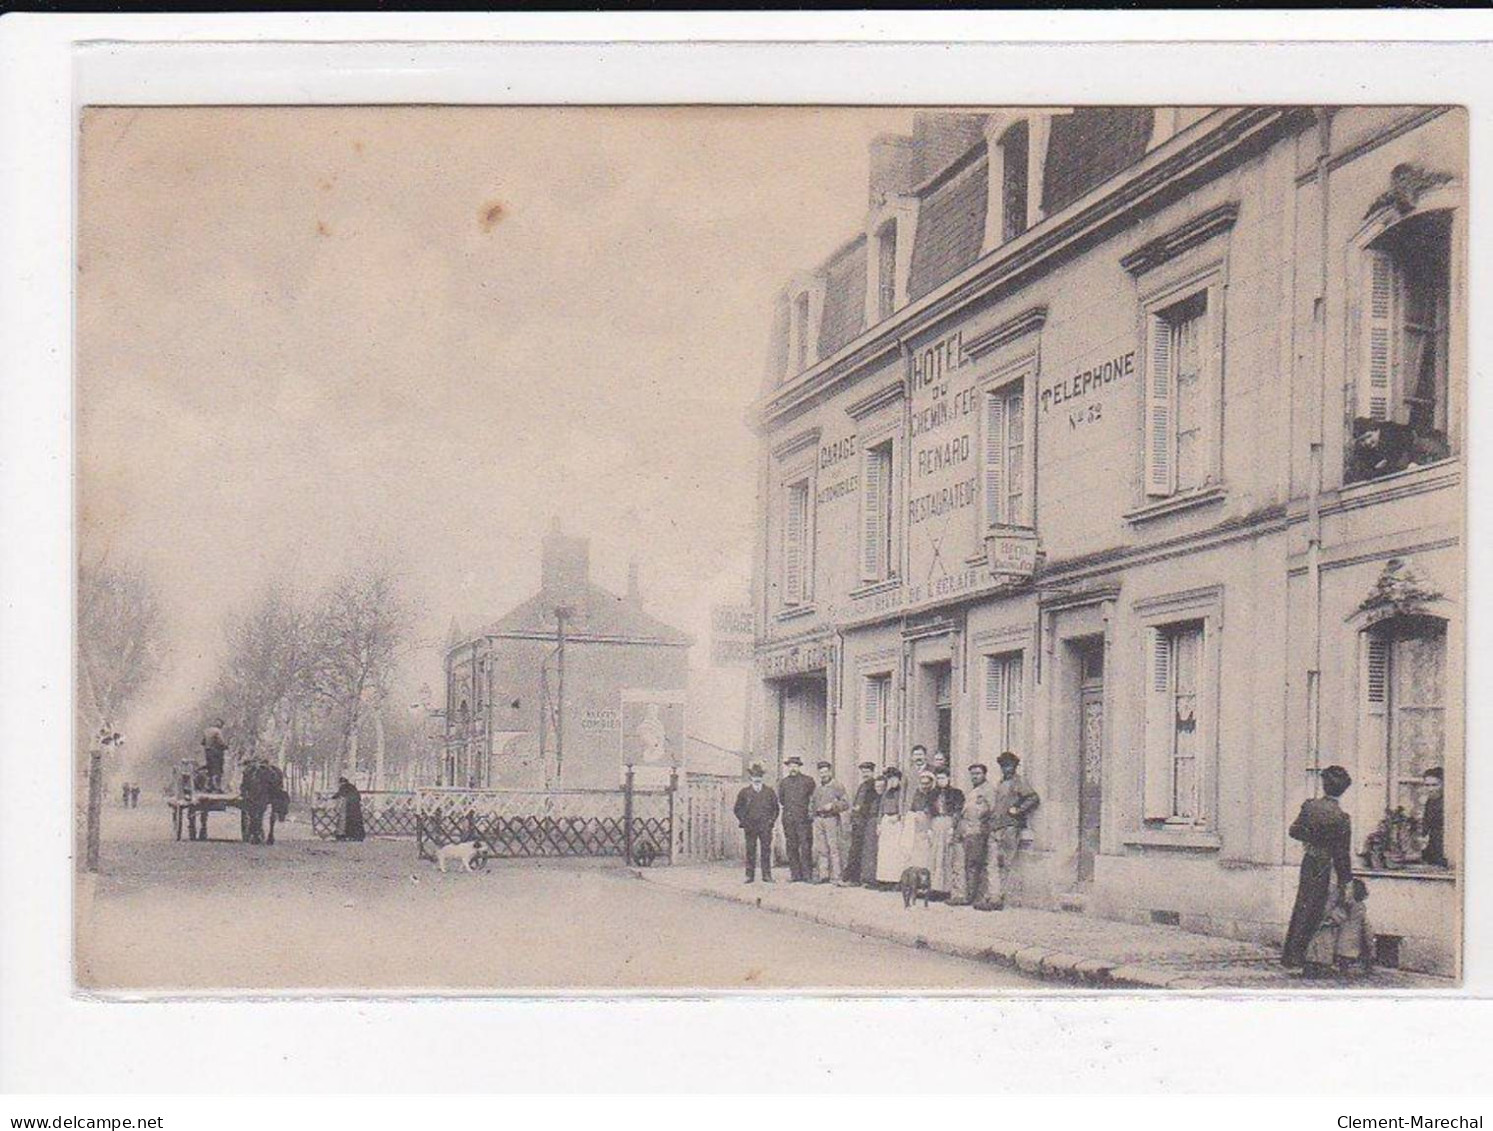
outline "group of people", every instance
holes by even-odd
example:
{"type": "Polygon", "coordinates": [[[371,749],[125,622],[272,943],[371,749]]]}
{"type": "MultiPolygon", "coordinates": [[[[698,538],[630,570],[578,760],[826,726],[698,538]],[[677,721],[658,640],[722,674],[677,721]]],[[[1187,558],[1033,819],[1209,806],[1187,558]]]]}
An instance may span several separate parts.
{"type": "Polygon", "coordinates": [[[121,799],[122,807],[129,809],[138,808],[140,788],[137,784],[125,782],[121,784],[121,799]]]}
{"type": "Polygon", "coordinates": [[[999,780],[992,782],[984,763],[968,766],[968,790],[955,787],[947,755],[939,751],[930,760],[925,746],[914,746],[907,778],[899,766],[878,767],[873,761],[858,766],[860,780],[853,796],[835,778],[831,762],[817,763],[817,782],[804,773],[802,758],[788,757],[776,791],[766,785],[763,766],[752,765],[749,784],[738,795],[734,811],[746,839],[746,883],[755,883],[759,864],[763,882],[772,882],[772,831],[781,818],[791,881],[884,888],[898,885],[907,868],[927,871],[926,883],[932,897],[982,910],[1002,909],[1021,848],[1021,835],[1040,798],[1019,772],[1020,758],[1009,750],[998,755],[999,780]]]}

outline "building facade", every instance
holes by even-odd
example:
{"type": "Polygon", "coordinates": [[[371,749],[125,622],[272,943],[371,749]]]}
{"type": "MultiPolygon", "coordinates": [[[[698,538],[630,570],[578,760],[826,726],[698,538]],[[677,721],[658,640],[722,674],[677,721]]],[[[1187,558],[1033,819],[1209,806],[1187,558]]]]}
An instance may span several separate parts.
{"type": "MultiPolygon", "coordinates": [[[[623,759],[625,700],[671,702],[680,712],[687,682],[690,637],[651,616],[643,608],[636,565],[630,569],[629,592],[620,598],[590,581],[589,542],[562,534],[557,526],[544,538],[540,589],[533,597],[472,636],[454,629],[447,650],[444,756],[436,784],[477,788],[617,788],[623,759]]],[[[683,743],[683,734],[664,734],[661,725],[657,741],[683,743]]]]}
{"type": "Polygon", "coordinates": [[[919,115],[913,135],[874,143],[866,229],[786,287],[775,314],[770,369],[755,418],[762,442],[756,560],[757,673],[752,748],[765,763],[828,757],[846,781],[859,760],[906,765],[913,744],[948,751],[955,771],[1013,749],[1043,800],[1031,823],[1021,898],[1030,903],[1269,942],[1284,935],[1300,855],[1286,828],[1327,764],[1348,766],[1356,852],[1384,822],[1383,851],[1364,870],[1386,962],[1452,974],[1459,966],[1463,682],[1466,123],[1461,110],[1437,108],[1124,108],[919,115]],[[1421,828],[1432,768],[1444,771],[1446,862],[1426,862],[1421,828]]]}

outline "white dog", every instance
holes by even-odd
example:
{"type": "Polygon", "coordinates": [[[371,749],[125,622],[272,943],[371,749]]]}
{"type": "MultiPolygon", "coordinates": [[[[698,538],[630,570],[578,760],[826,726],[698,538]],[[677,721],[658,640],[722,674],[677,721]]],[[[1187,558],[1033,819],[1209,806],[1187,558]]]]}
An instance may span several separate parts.
{"type": "Polygon", "coordinates": [[[436,851],[436,861],[441,872],[446,874],[448,862],[463,866],[467,872],[477,871],[477,863],[484,858],[484,850],[478,842],[474,840],[449,844],[439,847],[436,851]]]}

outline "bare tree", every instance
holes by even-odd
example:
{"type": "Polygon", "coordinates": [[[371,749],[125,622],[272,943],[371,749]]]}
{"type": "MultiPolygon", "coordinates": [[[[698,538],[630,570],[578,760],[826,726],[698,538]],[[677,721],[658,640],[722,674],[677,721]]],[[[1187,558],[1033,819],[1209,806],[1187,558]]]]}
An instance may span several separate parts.
{"type": "Polygon", "coordinates": [[[406,644],[411,622],[410,612],[391,567],[380,564],[355,569],[341,576],[324,595],[315,621],[312,681],[318,695],[333,707],[341,724],[340,760],[347,770],[355,769],[358,759],[358,732],[365,719],[373,724],[375,736],[375,779],[382,777],[384,736],[382,713],[399,656],[406,644]]]}
{"type": "Polygon", "coordinates": [[[102,563],[80,566],[78,584],[79,705],[88,737],[105,725],[117,723],[161,670],[165,661],[165,619],[158,589],[152,580],[136,566],[102,563]]]}
{"type": "Polygon", "coordinates": [[[303,709],[316,659],[311,630],[313,618],[280,587],[273,585],[262,590],[247,610],[231,618],[225,627],[225,655],[220,677],[220,699],[225,703],[227,720],[247,756],[254,756],[267,732],[273,731],[280,739],[277,761],[283,764],[297,715],[303,709]]]}

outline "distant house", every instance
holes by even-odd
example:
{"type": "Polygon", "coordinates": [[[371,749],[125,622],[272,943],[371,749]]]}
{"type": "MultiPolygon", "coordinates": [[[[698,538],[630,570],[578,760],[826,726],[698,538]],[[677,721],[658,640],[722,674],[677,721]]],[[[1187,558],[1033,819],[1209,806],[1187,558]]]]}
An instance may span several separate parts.
{"type": "Polygon", "coordinates": [[[543,541],[541,587],[532,597],[473,635],[464,635],[454,624],[446,655],[446,725],[444,753],[436,784],[470,787],[541,788],[610,788],[619,784],[624,692],[685,693],[691,637],[643,611],[636,564],[630,569],[628,592],[620,597],[590,582],[588,540],[565,536],[556,524],[543,541]],[[561,618],[564,622],[563,697],[561,691],[561,618]]]}

